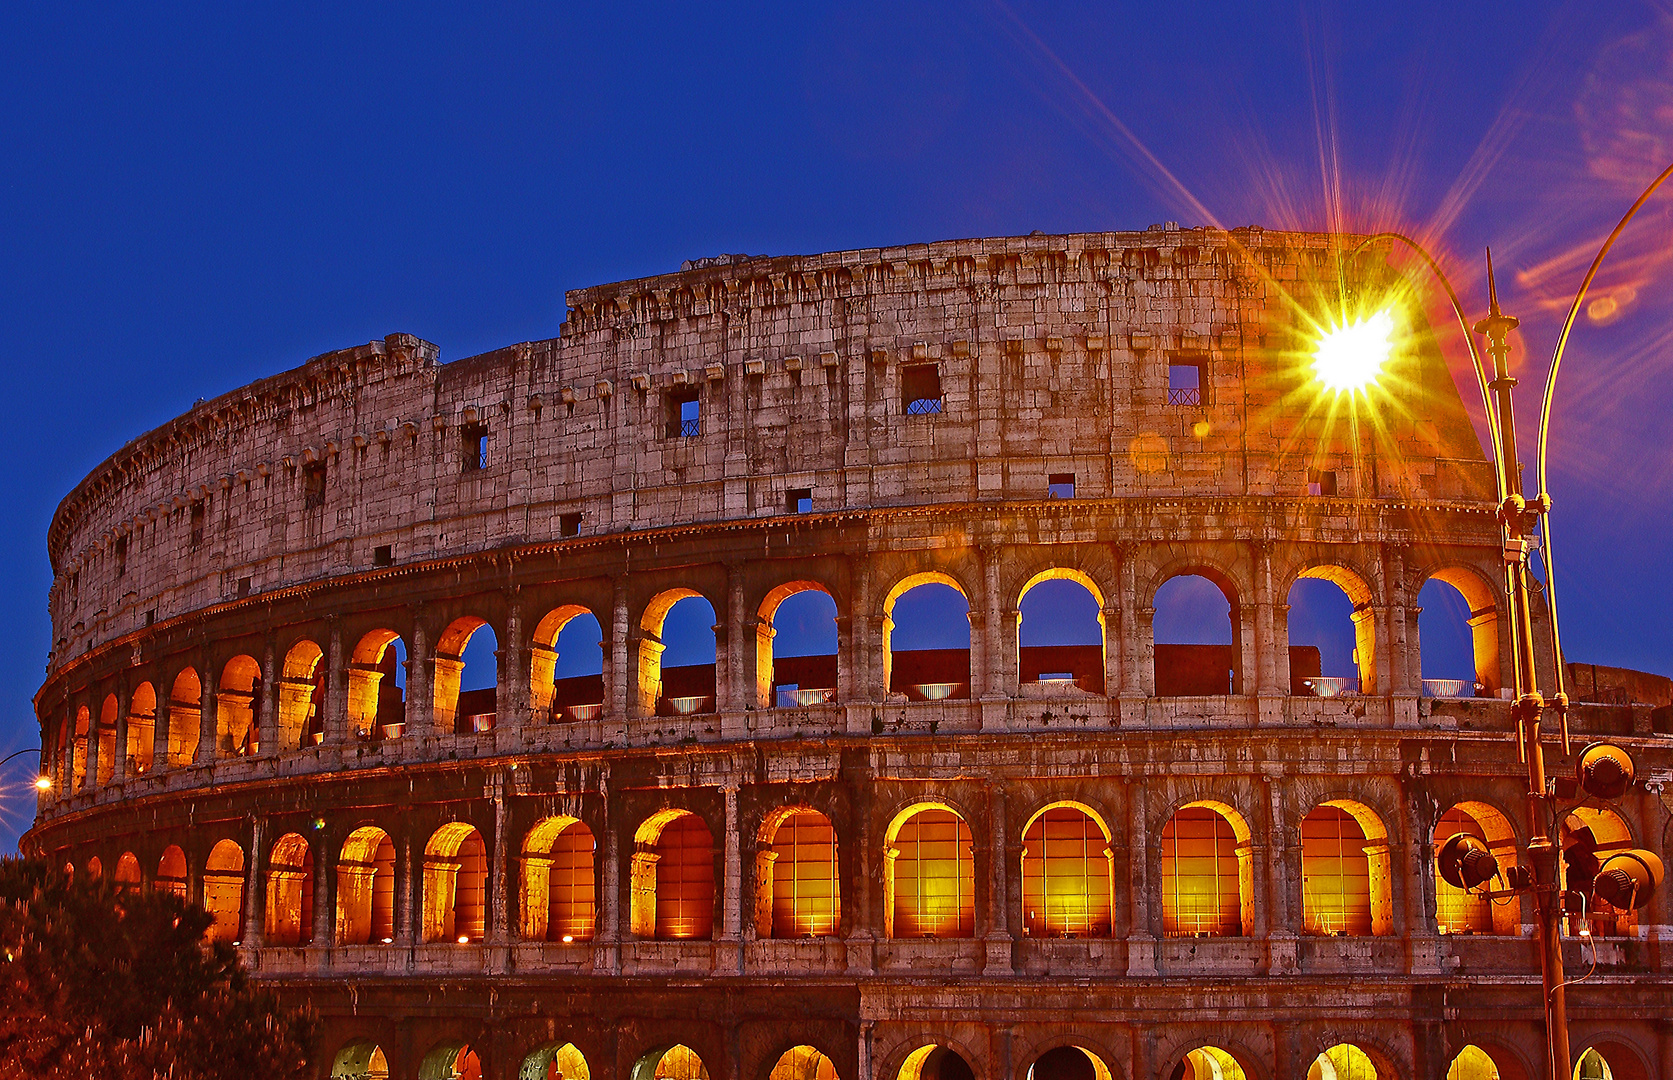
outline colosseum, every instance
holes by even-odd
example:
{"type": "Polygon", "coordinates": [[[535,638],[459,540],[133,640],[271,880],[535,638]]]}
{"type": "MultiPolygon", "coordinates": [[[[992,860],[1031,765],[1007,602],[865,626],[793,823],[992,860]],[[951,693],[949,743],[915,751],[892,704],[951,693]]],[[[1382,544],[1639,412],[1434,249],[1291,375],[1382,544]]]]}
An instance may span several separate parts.
{"type": "MultiPolygon", "coordinates": [[[[1164,226],[1142,232],[984,239],[810,256],[702,259],[674,274],[572,291],[558,337],[442,364],[437,346],[403,333],[326,355],[208,402],[123,446],[66,496],[50,524],[52,652],[36,704],[50,789],[22,846],[73,869],[201,902],[259,980],[321,1014],[320,1077],[443,1080],[1529,1080],[1546,1074],[1533,906],[1438,881],[1436,839],[1468,831],[1512,868],[1527,841],[1526,782],[1510,720],[1511,649],[1493,476],[1422,306],[1387,251],[1343,236],[1164,226]],[[1324,393],[1306,359],[1331,311],[1388,303],[1403,329],[1373,393],[1324,393]],[[1347,661],[1290,631],[1299,589],[1336,596],[1347,661]],[[1418,628],[1453,614],[1464,672],[1425,671],[1418,628]]],[[[1571,914],[1565,928],[1573,1046],[1587,1080],[1673,1077],[1673,904],[1664,890],[1646,909],[1571,914]]],[[[1615,802],[1560,806],[1566,865],[1627,845],[1667,853],[1673,739],[1667,678],[1571,662],[1574,733],[1629,747],[1649,781],[1615,802]]],[[[1550,733],[1552,772],[1573,768],[1550,733]]]]}

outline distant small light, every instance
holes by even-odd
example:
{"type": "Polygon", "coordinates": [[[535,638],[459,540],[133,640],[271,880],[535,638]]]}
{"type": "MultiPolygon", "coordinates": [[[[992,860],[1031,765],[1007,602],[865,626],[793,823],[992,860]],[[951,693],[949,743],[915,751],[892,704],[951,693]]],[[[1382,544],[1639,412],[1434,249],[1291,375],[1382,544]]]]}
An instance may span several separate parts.
{"type": "Polygon", "coordinates": [[[573,935],[566,934],[561,937],[562,943],[573,943],[574,939],[573,935]]]}
{"type": "Polygon", "coordinates": [[[242,943],[241,940],[236,940],[231,944],[235,947],[241,947],[242,943]]]}
{"type": "Polygon", "coordinates": [[[325,825],[325,820],[322,818],[317,818],[312,822],[314,830],[322,830],[325,825]]]}
{"type": "Polygon", "coordinates": [[[460,935],[457,940],[459,944],[468,944],[470,940],[468,936],[464,935],[460,935]]]}
{"type": "Polygon", "coordinates": [[[1581,928],[1579,931],[1579,937],[1591,937],[1591,932],[1589,928],[1581,928]]]}
{"type": "Polygon", "coordinates": [[[389,937],[385,937],[380,939],[382,943],[387,945],[392,943],[393,939],[389,937]]]}

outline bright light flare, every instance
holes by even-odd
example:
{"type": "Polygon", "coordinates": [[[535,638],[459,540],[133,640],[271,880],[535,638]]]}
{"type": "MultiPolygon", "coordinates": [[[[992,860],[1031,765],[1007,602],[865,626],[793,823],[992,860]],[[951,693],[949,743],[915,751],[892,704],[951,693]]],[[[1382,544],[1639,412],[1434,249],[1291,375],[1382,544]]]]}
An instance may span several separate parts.
{"type": "Polygon", "coordinates": [[[1394,318],[1386,308],[1370,316],[1327,331],[1321,338],[1314,353],[1313,367],[1316,375],[1325,387],[1336,393],[1363,391],[1377,379],[1393,350],[1394,318]]]}
{"type": "Polygon", "coordinates": [[[52,780],[47,776],[43,775],[37,778],[34,785],[39,791],[48,791],[53,787],[52,780]]]}

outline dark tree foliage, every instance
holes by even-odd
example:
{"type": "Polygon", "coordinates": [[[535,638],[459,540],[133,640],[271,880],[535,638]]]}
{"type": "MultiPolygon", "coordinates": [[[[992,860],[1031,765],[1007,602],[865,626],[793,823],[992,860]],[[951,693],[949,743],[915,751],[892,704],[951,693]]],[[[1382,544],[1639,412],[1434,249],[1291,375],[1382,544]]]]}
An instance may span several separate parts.
{"type": "Polygon", "coordinates": [[[245,1080],[250,1077],[299,1079],[310,1075],[316,1024],[310,1015],[280,1010],[272,994],[253,986],[230,945],[203,940],[212,917],[166,892],[115,889],[104,881],[72,881],[42,860],[0,859],[0,1075],[65,1080],[99,1077],[114,1080],[245,1080]]]}

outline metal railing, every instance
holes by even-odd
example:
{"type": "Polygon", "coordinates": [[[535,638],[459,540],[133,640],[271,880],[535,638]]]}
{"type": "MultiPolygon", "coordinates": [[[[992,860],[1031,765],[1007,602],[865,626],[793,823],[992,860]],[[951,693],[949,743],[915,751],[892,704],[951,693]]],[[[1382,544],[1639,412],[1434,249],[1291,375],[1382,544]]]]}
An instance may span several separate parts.
{"type": "Polygon", "coordinates": [[[1202,405],[1200,388],[1170,388],[1168,392],[1168,405],[1173,406],[1198,406],[1202,405]]]}

